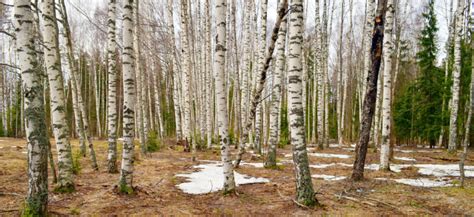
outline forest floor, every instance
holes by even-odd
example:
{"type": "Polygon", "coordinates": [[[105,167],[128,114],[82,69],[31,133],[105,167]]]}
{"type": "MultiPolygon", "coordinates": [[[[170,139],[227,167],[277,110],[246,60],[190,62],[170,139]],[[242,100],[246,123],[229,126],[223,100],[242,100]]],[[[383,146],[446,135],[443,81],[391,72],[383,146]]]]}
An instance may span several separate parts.
{"type": "MultiPolygon", "coordinates": [[[[468,178],[464,189],[459,188],[455,166],[458,162],[458,156],[448,154],[445,150],[408,147],[396,147],[393,170],[397,172],[382,172],[375,169],[379,156],[370,149],[368,153],[364,181],[352,182],[346,177],[350,177],[354,155],[353,147],[333,145],[322,152],[310,147],[309,153],[327,153],[322,155],[309,154],[314,187],[317,192],[316,196],[322,206],[311,208],[300,207],[292,201],[295,193],[294,171],[291,162],[291,146],[279,150],[278,158],[281,165],[277,170],[263,169],[260,164],[263,159],[249,153],[245,155],[244,161],[251,164],[242,165],[236,172],[250,176],[268,178],[270,183],[241,185],[237,189],[238,194],[225,196],[220,191],[198,195],[186,194],[176,186],[187,181],[175,175],[200,171],[192,166],[220,160],[219,150],[197,151],[197,162],[191,162],[191,153],[165,148],[146,157],[139,156],[135,164],[134,183],[136,190],[134,195],[125,195],[117,194],[115,188],[120,174],[107,174],[106,169],[106,159],[107,145],[105,140],[98,140],[94,143],[98,159],[100,171],[93,171],[90,166],[89,158],[80,158],[81,171],[75,178],[76,186],[76,193],[62,194],[49,191],[49,210],[52,216],[83,215],[91,216],[108,215],[117,216],[134,215],[138,216],[171,215],[179,216],[200,215],[277,216],[298,215],[349,215],[353,216],[372,215],[474,215],[474,154],[470,154],[466,163],[472,167],[466,172],[472,176],[468,178]],[[441,187],[420,187],[427,185],[454,185],[441,187]]],[[[21,139],[0,138],[0,216],[19,216],[27,189],[26,156],[25,141],[21,139]]],[[[78,142],[73,140],[73,151],[78,151],[78,142]]]]}

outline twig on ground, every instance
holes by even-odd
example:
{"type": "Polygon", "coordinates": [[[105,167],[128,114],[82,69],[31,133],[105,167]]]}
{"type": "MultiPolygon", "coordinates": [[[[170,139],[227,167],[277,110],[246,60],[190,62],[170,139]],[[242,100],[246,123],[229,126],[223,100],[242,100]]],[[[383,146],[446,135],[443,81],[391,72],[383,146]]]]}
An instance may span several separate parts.
{"type": "Polygon", "coordinates": [[[14,196],[23,197],[23,195],[21,194],[15,193],[1,192],[0,191],[0,196],[14,196]]]}

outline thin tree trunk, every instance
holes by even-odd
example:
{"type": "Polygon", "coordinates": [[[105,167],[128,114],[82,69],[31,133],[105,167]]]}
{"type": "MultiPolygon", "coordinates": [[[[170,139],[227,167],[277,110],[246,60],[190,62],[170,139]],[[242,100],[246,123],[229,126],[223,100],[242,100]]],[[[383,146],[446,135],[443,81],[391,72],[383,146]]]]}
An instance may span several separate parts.
{"type": "Polygon", "coordinates": [[[183,132],[184,138],[186,142],[192,144],[192,160],[195,161],[195,143],[192,139],[192,134],[191,125],[192,123],[191,118],[191,103],[190,94],[192,65],[192,58],[190,55],[190,50],[188,40],[188,33],[187,35],[188,27],[188,4],[187,0],[181,0],[181,42],[182,64],[181,62],[183,75],[182,82],[182,91],[184,99],[184,117],[183,132]]]}
{"type": "Polygon", "coordinates": [[[261,96],[263,91],[268,69],[270,66],[270,60],[271,62],[273,52],[275,48],[275,43],[278,37],[279,29],[283,19],[287,12],[286,10],[287,6],[287,0],[283,0],[278,7],[277,15],[277,19],[274,26],[271,39],[266,55],[265,61],[263,66],[259,72],[259,77],[260,79],[257,86],[248,115],[248,119],[245,125],[245,128],[243,132],[242,139],[239,145],[239,151],[235,162],[233,166],[238,167],[242,159],[242,155],[246,152],[245,151],[244,141],[248,141],[250,131],[252,126],[253,118],[255,118],[256,113],[258,104],[261,103],[261,96]]]}
{"type": "Polygon", "coordinates": [[[455,152],[457,148],[458,111],[459,107],[460,84],[461,64],[461,44],[462,30],[464,18],[464,0],[459,0],[456,15],[456,21],[454,33],[454,54],[453,75],[452,94],[451,105],[450,124],[449,131],[450,129],[449,137],[449,141],[448,148],[449,152],[455,152]]]}
{"type": "Polygon", "coordinates": [[[265,166],[271,168],[276,168],[276,151],[278,140],[279,121],[278,120],[280,117],[280,107],[282,95],[281,82],[282,84],[281,77],[285,68],[285,50],[287,27],[287,18],[284,18],[280,25],[277,42],[276,49],[276,59],[274,77],[274,81],[272,93],[272,100],[270,106],[270,118],[269,122],[270,126],[270,137],[269,139],[270,145],[265,166]]]}
{"type": "Polygon", "coordinates": [[[384,34],[383,35],[384,27],[384,20],[387,0],[379,0],[378,5],[372,39],[371,53],[372,67],[368,73],[367,90],[364,101],[363,115],[359,140],[356,146],[356,155],[353,167],[352,179],[356,181],[362,180],[363,178],[364,167],[368,144],[370,137],[370,131],[375,108],[375,102],[377,91],[377,81],[381,63],[382,53],[382,49],[384,34]]]}
{"type": "Polygon", "coordinates": [[[381,141],[380,162],[380,170],[390,170],[390,166],[389,162],[390,158],[390,141],[391,119],[391,96],[392,96],[391,92],[392,88],[391,83],[392,61],[392,57],[394,46],[392,39],[393,25],[394,10],[395,12],[394,4],[393,0],[388,0],[387,3],[386,20],[384,31],[383,52],[384,60],[383,83],[383,90],[382,113],[382,137],[381,141]]]}
{"type": "Polygon", "coordinates": [[[117,90],[117,70],[116,61],[117,57],[116,34],[116,0],[109,0],[108,5],[108,21],[107,46],[108,72],[108,82],[107,105],[107,118],[108,140],[108,153],[107,158],[108,164],[107,171],[110,173],[115,173],[118,169],[116,164],[117,158],[117,90]]]}
{"type": "Polygon", "coordinates": [[[135,123],[134,119],[135,111],[135,99],[136,95],[135,88],[134,54],[133,45],[133,25],[134,27],[133,5],[135,0],[129,0],[124,2],[123,11],[123,58],[122,62],[123,72],[123,94],[124,98],[123,105],[123,143],[122,160],[120,178],[119,184],[121,192],[130,194],[133,190],[132,186],[133,182],[134,144],[134,127],[135,123]]]}
{"type": "MultiPolygon", "coordinates": [[[[463,144],[463,152],[462,152],[459,165],[460,169],[460,185],[463,189],[464,186],[465,180],[465,171],[464,167],[465,161],[467,157],[468,147],[470,143],[470,129],[471,123],[474,104],[474,65],[471,65],[471,76],[470,91],[468,109],[468,114],[465,126],[465,134],[463,144]]],[[[474,50],[474,41],[472,37],[472,35],[474,32],[471,28],[470,32],[471,34],[471,43],[470,41],[471,50],[474,50]]],[[[474,54],[471,54],[471,61],[473,61],[474,63],[474,54]]],[[[471,22],[473,21],[471,17],[471,22]]]]}
{"type": "Polygon", "coordinates": [[[69,131],[65,112],[66,104],[64,93],[63,76],[62,78],[61,62],[59,54],[58,31],[55,12],[55,5],[54,0],[43,0],[41,4],[42,11],[43,25],[45,64],[50,86],[52,116],[53,124],[53,129],[58,155],[58,184],[55,190],[67,192],[74,190],[74,186],[72,170],[72,158],[71,147],[69,139],[69,131]]]}

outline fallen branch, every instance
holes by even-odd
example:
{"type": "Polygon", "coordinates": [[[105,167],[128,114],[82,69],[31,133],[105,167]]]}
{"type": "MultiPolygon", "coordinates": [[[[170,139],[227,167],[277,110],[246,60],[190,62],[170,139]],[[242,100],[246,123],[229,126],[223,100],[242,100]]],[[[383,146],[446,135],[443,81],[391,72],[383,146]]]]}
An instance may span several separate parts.
{"type": "Polygon", "coordinates": [[[18,211],[19,213],[19,209],[3,209],[5,210],[0,210],[0,213],[9,212],[14,212],[18,211]]]}
{"type": "Polygon", "coordinates": [[[373,203],[367,201],[363,201],[355,198],[353,197],[346,196],[341,193],[340,195],[336,194],[334,195],[339,199],[346,199],[351,201],[360,203],[365,204],[376,207],[377,205],[373,203]]]}
{"type": "Polygon", "coordinates": [[[16,193],[1,192],[0,191],[0,196],[14,196],[23,197],[23,195],[16,193]]]}

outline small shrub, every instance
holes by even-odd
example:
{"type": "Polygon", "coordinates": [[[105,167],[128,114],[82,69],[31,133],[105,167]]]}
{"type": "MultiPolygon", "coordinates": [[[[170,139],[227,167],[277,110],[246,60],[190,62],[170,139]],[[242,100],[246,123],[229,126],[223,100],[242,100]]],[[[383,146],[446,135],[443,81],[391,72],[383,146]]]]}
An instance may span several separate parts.
{"type": "Polygon", "coordinates": [[[80,173],[81,168],[80,164],[80,160],[82,157],[80,151],[73,151],[72,156],[72,173],[76,175],[80,173]]]}
{"type": "Polygon", "coordinates": [[[157,137],[158,137],[156,132],[154,131],[150,131],[148,134],[147,151],[150,152],[155,152],[161,150],[162,146],[160,141],[159,141],[157,137]]]}

